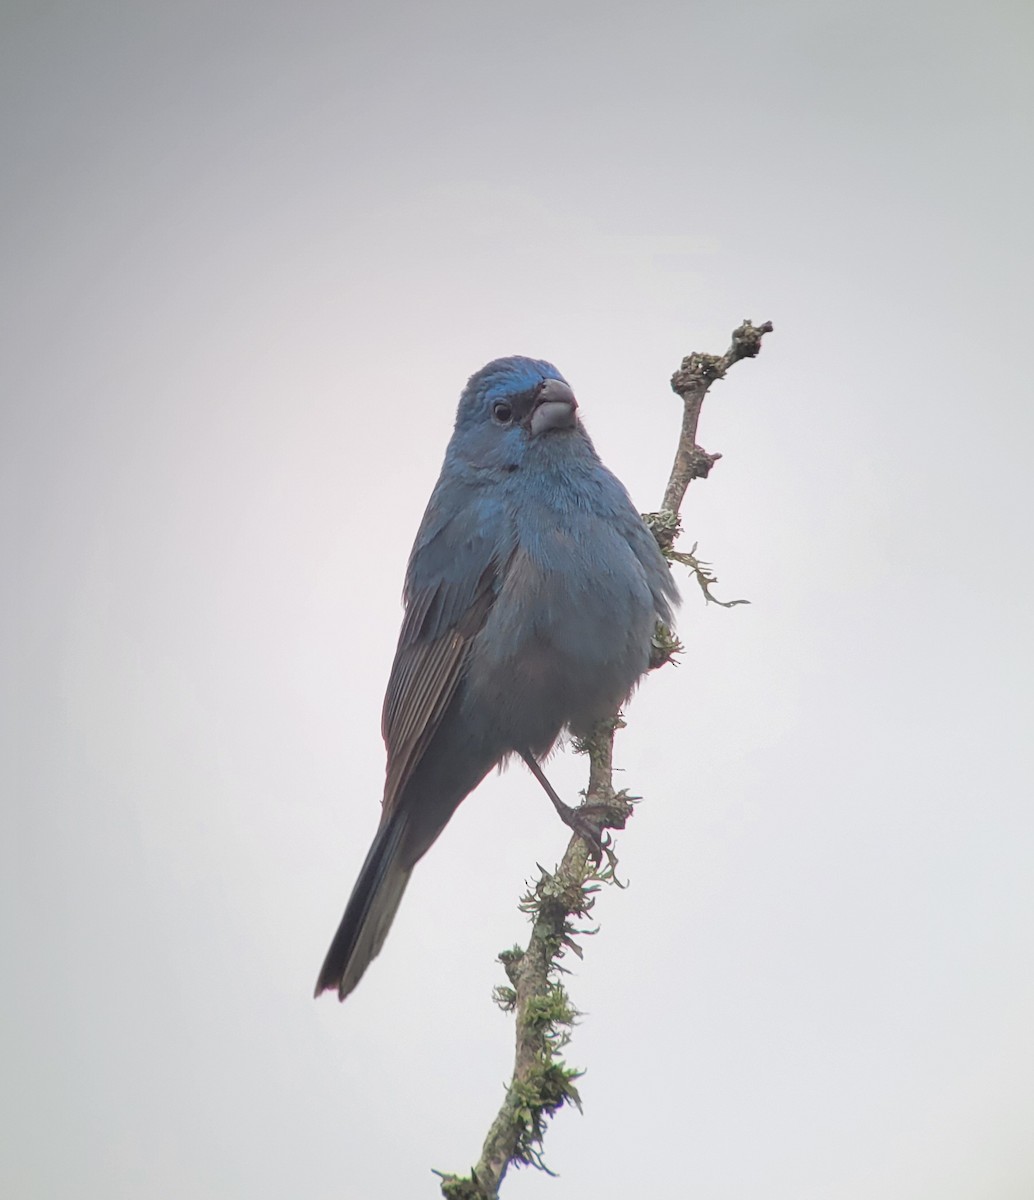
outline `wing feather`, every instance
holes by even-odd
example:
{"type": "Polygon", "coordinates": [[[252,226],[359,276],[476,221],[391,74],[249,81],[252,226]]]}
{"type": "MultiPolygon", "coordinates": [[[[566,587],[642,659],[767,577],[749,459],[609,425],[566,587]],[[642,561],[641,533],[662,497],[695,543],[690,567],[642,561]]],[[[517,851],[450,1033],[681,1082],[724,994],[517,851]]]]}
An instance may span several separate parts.
{"type": "Polygon", "coordinates": [[[500,570],[494,559],[478,579],[467,607],[455,615],[455,621],[442,630],[439,619],[443,612],[456,613],[456,597],[442,580],[410,596],[384,703],[382,729],[387,751],[387,776],[383,803],[386,816],[392,810],[410,777],[437,731],[460,683],[472,641],[484,624],[496,596],[500,570]]]}

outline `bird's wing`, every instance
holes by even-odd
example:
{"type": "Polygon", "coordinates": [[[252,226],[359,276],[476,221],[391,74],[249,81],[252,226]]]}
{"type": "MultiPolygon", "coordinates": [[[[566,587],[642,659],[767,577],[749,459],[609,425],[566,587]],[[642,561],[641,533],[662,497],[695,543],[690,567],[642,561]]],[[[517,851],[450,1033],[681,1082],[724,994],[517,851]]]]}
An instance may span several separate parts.
{"type": "Polygon", "coordinates": [[[466,522],[428,528],[418,538],[407,577],[406,612],[383,706],[382,730],[387,750],[387,777],[383,804],[385,817],[389,814],[440,725],[459,684],[471,643],[483,626],[497,594],[505,568],[491,522],[483,523],[473,537],[450,536],[466,522]]]}

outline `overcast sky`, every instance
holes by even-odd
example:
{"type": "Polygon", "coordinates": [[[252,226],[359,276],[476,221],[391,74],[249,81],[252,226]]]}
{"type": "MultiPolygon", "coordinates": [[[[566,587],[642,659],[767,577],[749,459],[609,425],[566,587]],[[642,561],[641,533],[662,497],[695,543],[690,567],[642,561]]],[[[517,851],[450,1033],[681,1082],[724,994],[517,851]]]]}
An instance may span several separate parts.
{"type": "MultiPolygon", "coordinates": [[[[655,1195],[721,1200],[1027,1200],[1034,1192],[1034,868],[1031,513],[1034,11],[1025,0],[986,2],[353,3],[5,3],[0,21],[2,375],[0,413],[3,989],[0,1193],[19,1198],[250,1200],[434,1197],[433,1168],[463,1171],[475,1160],[510,1068],[513,1024],[490,1004],[498,951],[527,936],[516,902],[529,876],[562,854],[566,832],[523,769],[488,778],[417,870],[386,948],[345,1006],[310,991],[377,821],[383,773],[379,710],[399,624],[404,564],[468,374],[501,353],[551,358],[571,381],[598,449],[644,509],[658,507],[679,426],[669,375],[690,350],[721,351],[744,316],[776,323],[759,360],[739,365],[706,402],[700,441],[724,460],[687,498],[686,535],[715,566],[719,593],[751,607],[707,608],[690,583],[680,623],[686,658],[644,683],[618,747],[623,783],[645,799],[618,847],[628,891],[606,893],[569,988],[585,1016],[568,1053],[583,1068],[584,1116],[564,1112],[549,1131],[546,1159],[562,1179],[524,1171],[507,1179],[505,1196],[562,1200],[655,1195]]],[[[573,799],[585,768],[568,754],[550,772],[573,799]]]]}

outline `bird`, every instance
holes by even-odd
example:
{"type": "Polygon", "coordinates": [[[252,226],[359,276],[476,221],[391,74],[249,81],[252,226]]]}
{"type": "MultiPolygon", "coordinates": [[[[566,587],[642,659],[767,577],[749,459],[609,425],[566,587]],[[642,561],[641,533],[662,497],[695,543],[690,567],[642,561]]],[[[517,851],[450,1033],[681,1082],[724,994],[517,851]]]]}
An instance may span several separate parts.
{"type": "Polygon", "coordinates": [[[415,865],[435,842],[459,805],[495,766],[520,757],[565,813],[539,766],[565,733],[584,738],[599,720],[614,715],[649,668],[656,622],[671,626],[680,595],[654,537],[618,479],[603,465],[584,426],[572,387],[552,363],[521,355],[492,360],[470,377],[459,399],[454,429],[410,555],[403,590],[404,616],[381,715],[387,762],[380,822],[318,977],[314,995],[334,989],[342,1001],[351,993],[384,943],[415,865]]]}

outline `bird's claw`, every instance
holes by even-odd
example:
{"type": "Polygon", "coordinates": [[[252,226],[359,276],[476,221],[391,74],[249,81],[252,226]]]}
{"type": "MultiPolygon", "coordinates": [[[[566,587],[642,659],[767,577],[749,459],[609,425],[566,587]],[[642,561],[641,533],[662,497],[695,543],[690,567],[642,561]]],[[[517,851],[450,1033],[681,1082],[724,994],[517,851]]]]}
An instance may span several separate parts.
{"type": "Polygon", "coordinates": [[[561,818],[574,834],[585,842],[591,859],[598,868],[602,862],[604,855],[613,863],[612,841],[606,824],[612,815],[605,805],[590,804],[574,808],[564,805],[565,811],[560,813],[561,818]]]}
{"type": "Polygon", "coordinates": [[[584,803],[576,808],[566,805],[545,776],[538,762],[529,750],[519,751],[527,766],[543,788],[561,819],[587,846],[590,857],[598,869],[605,854],[612,871],[616,864],[616,857],[611,847],[611,837],[604,831],[610,828],[623,828],[629,812],[616,813],[614,806],[599,802],[584,803]]]}

